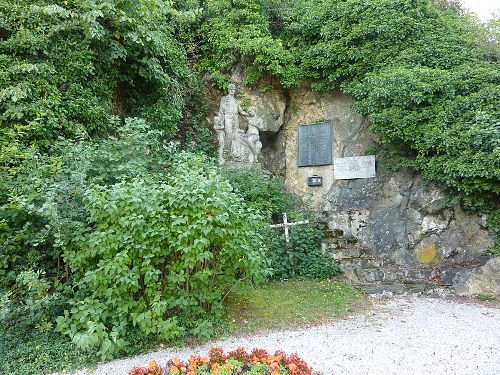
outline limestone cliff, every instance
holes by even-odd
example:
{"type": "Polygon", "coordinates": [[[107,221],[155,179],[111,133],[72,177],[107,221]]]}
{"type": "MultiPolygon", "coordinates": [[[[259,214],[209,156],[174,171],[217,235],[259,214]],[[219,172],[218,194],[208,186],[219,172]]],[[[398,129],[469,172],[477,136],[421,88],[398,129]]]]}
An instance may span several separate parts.
{"type": "MultiPolygon", "coordinates": [[[[299,125],[329,120],[333,127],[333,158],[376,154],[377,140],[370,130],[368,120],[351,110],[352,100],[340,92],[319,93],[311,90],[306,85],[288,92],[280,91],[261,91],[243,86],[240,78],[234,77],[240,84],[240,89],[248,104],[256,107],[256,115],[262,117],[266,127],[262,134],[262,163],[267,170],[284,175],[286,187],[300,196],[317,212],[317,216],[329,229],[330,237],[324,244],[324,251],[341,262],[345,275],[360,284],[387,283],[419,288],[423,285],[450,285],[463,294],[478,293],[478,280],[485,280],[479,268],[490,259],[483,254],[494,245],[494,238],[484,218],[465,213],[458,207],[447,207],[445,192],[437,186],[421,180],[418,175],[410,171],[392,172],[386,165],[387,161],[377,157],[376,178],[344,180],[334,180],[333,165],[306,167],[297,167],[297,129],[299,125]],[[323,177],[323,186],[309,187],[305,181],[314,174],[323,177]]],[[[490,286],[488,290],[500,290],[490,286]]]]}

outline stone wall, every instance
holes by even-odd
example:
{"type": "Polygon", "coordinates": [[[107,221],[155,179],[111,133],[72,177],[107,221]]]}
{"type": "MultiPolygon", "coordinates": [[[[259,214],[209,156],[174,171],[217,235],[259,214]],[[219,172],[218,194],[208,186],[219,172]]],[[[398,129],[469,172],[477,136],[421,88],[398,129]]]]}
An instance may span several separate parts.
{"type": "Polygon", "coordinates": [[[267,123],[263,136],[262,163],[267,170],[284,173],[286,187],[301,196],[317,213],[318,217],[328,227],[329,237],[323,246],[325,253],[341,262],[345,275],[355,282],[363,285],[388,284],[418,289],[427,285],[450,285],[462,293],[477,293],[477,283],[467,280],[485,280],[480,267],[490,259],[482,254],[494,245],[493,235],[488,229],[485,218],[467,214],[458,207],[447,207],[445,194],[437,186],[423,181],[414,173],[407,171],[391,172],[384,160],[376,159],[376,178],[337,181],[333,177],[333,165],[306,167],[297,167],[297,129],[299,125],[330,120],[333,127],[333,158],[374,154],[377,145],[376,138],[370,131],[367,119],[351,111],[352,99],[338,92],[318,93],[304,87],[288,92],[259,92],[253,89],[243,89],[247,102],[257,108],[257,115],[262,117],[267,123]],[[312,175],[323,176],[323,186],[309,187],[306,181],[312,175]]]}
{"type": "Polygon", "coordinates": [[[333,165],[314,167],[297,167],[297,126],[330,119],[333,126],[333,158],[373,154],[377,139],[370,133],[368,120],[350,110],[351,100],[345,95],[338,93],[318,93],[302,87],[290,94],[290,119],[284,124],[286,164],[286,187],[308,200],[318,213],[318,217],[328,226],[331,238],[324,245],[324,251],[342,263],[346,276],[361,284],[386,283],[393,284],[405,284],[411,288],[434,284],[451,285],[462,291],[471,273],[489,259],[483,255],[495,242],[486,225],[484,218],[466,214],[458,207],[447,207],[444,193],[436,185],[424,183],[417,175],[408,171],[391,172],[377,157],[376,178],[348,180],[333,180],[333,165]],[[324,177],[323,187],[307,187],[306,178],[314,174],[324,177]]]}

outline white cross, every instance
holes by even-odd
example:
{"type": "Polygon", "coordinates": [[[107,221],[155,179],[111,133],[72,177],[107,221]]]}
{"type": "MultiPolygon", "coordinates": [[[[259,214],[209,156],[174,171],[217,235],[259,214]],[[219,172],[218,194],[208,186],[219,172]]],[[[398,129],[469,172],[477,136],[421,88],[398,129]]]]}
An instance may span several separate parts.
{"type": "Polygon", "coordinates": [[[279,228],[284,227],[285,233],[286,242],[288,243],[289,241],[289,231],[288,227],[290,226],[302,224],[308,224],[309,222],[309,220],[295,222],[293,223],[288,223],[287,218],[287,214],[285,213],[283,213],[283,223],[279,224],[270,225],[270,228],[279,228]]]}

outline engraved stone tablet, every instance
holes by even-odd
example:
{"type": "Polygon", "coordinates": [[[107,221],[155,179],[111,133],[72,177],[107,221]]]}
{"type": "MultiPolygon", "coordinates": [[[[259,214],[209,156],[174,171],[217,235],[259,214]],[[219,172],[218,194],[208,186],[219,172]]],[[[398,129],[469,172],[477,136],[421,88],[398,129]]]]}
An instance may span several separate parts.
{"type": "Polygon", "coordinates": [[[300,166],[315,166],[332,164],[332,126],[330,122],[324,122],[308,125],[300,125],[298,128],[298,142],[297,165],[300,166]]]}
{"type": "Polygon", "coordinates": [[[348,179],[367,178],[371,178],[376,176],[375,167],[375,158],[374,154],[369,156],[361,156],[341,158],[334,158],[334,179],[348,179]]]}

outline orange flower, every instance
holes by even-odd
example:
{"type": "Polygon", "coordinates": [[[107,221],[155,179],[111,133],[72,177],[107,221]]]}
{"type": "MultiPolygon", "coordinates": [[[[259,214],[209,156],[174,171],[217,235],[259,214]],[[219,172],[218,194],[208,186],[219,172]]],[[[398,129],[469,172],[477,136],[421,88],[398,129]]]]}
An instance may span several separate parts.
{"type": "Polygon", "coordinates": [[[294,363],[292,363],[288,364],[288,366],[289,370],[293,372],[294,371],[298,368],[297,367],[294,363]]]}
{"type": "Polygon", "coordinates": [[[177,366],[173,365],[171,365],[169,371],[170,374],[175,374],[179,372],[179,368],[177,366]]]}
{"type": "Polygon", "coordinates": [[[148,362],[148,368],[149,370],[153,370],[157,368],[158,366],[155,360],[152,360],[148,362]]]}
{"type": "Polygon", "coordinates": [[[210,361],[208,357],[206,356],[202,356],[200,359],[200,361],[204,364],[209,364],[210,361]]]}
{"type": "Polygon", "coordinates": [[[172,359],[172,363],[177,366],[182,365],[182,363],[178,356],[174,356],[172,359]]]}
{"type": "Polygon", "coordinates": [[[220,368],[221,366],[217,363],[215,363],[211,365],[212,371],[213,369],[213,375],[219,375],[220,373],[220,368]]]}

